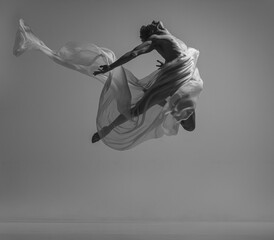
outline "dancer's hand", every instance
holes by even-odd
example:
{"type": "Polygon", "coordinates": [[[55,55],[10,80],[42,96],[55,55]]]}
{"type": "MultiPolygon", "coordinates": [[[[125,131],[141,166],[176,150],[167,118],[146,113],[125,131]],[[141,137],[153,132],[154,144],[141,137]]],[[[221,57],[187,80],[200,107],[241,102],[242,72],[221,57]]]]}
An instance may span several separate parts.
{"type": "Polygon", "coordinates": [[[110,65],[101,65],[97,71],[94,71],[93,75],[95,75],[96,77],[96,75],[105,73],[111,70],[111,69],[110,65]]]}
{"type": "Polygon", "coordinates": [[[163,67],[164,63],[162,61],[158,60],[157,61],[159,64],[155,66],[158,67],[159,69],[163,67]]]}

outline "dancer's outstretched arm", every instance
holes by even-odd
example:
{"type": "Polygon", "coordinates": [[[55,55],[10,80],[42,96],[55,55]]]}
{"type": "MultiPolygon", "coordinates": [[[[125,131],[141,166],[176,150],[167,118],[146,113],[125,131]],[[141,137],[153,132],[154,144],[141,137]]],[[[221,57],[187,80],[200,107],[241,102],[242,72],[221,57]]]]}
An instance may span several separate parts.
{"type": "Polygon", "coordinates": [[[126,53],[117,60],[111,64],[109,65],[102,65],[98,70],[94,72],[94,75],[102,74],[107,72],[130,61],[140,55],[143,54],[150,52],[155,49],[155,43],[153,38],[152,36],[149,40],[144,42],[136,47],[132,50],[126,53]]]}

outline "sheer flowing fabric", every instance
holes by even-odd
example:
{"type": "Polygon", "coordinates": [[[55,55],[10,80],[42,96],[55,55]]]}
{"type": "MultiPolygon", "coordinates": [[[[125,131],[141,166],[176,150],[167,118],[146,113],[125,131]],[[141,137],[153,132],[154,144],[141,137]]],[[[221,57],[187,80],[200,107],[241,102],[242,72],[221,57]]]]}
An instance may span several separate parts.
{"type": "MultiPolygon", "coordinates": [[[[109,125],[121,114],[125,115],[128,121],[116,127],[106,136],[102,140],[106,145],[117,150],[124,150],[129,149],[149,139],[162,137],[164,135],[176,135],[178,132],[180,121],[188,119],[195,109],[199,95],[203,88],[203,82],[196,67],[196,63],[199,55],[198,51],[190,47],[187,52],[182,53],[182,56],[169,63],[164,65],[161,69],[155,71],[148,76],[142,79],[137,79],[130,71],[123,67],[119,67],[110,72],[102,90],[98,108],[97,119],[97,128],[99,133],[102,128],[109,125]],[[130,108],[137,108],[142,105],[143,109],[143,113],[136,117],[130,116],[130,108]]],[[[109,64],[116,59],[108,59],[109,64]]]]}
{"type": "Polygon", "coordinates": [[[116,59],[115,55],[111,50],[99,47],[93,44],[81,44],[74,42],[69,42],[57,52],[52,51],[39,39],[33,34],[28,26],[24,25],[24,21],[20,20],[20,25],[16,37],[14,48],[14,53],[17,57],[25,51],[31,49],[36,49],[42,51],[59,64],[80,72],[98,80],[104,84],[100,97],[96,122],[99,135],[102,128],[108,126],[122,113],[128,120],[120,125],[115,127],[110,133],[101,139],[107,146],[117,150],[127,150],[149,139],[162,137],[164,135],[177,135],[180,121],[188,118],[194,112],[199,95],[203,88],[203,83],[196,65],[199,54],[199,51],[193,48],[183,51],[180,57],[166,64],[143,79],[138,79],[128,70],[122,66],[118,67],[107,73],[94,76],[93,73],[101,65],[113,63],[116,59]],[[142,113],[135,117],[131,113],[131,108],[135,108],[137,112],[142,108],[142,113]]]}

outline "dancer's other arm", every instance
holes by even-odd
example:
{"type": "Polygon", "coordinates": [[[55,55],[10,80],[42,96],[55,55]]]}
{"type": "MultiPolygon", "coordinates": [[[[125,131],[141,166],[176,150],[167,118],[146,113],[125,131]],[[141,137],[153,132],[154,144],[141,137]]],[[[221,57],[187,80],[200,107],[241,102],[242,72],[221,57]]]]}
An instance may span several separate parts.
{"type": "Polygon", "coordinates": [[[111,64],[109,65],[104,65],[100,66],[98,70],[93,73],[94,75],[101,74],[105,73],[112,70],[113,69],[130,61],[140,55],[143,54],[150,52],[155,49],[155,41],[154,43],[152,36],[149,40],[144,42],[136,47],[132,50],[126,53],[117,60],[111,64]]]}

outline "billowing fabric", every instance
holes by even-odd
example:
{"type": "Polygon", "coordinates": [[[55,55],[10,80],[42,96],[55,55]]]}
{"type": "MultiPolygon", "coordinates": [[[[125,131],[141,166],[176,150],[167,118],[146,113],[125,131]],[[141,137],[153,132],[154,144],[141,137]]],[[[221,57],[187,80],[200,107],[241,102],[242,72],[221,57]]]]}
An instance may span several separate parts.
{"type": "Polygon", "coordinates": [[[155,71],[148,76],[142,79],[138,79],[128,70],[122,66],[116,68],[109,73],[93,76],[93,72],[98,69],[100,65],[113,63],[116,59],[114,53],[110,50],[98,47],[92,44],[81,45],[72,42],[67,44],[59,51],[59,55],[64,59],[77,67],[79,71],[95,78],[104,83],[99,102],[97,117],[97,129],[99,133],[102,128],[109,125],[121,114],[127,117],[127,121],[113,129],[108,135],[101,139],[105,144],[114,149],[119,150],[127,150],[149,139],[162,137],[164,135],[177,135],[179,126],[181,120],[185,120],[194,112],[199,95],[203,87],[203,83],[196,65],[199,53],[196,49],[190,48],[186,51],[182,52],[181,56],[171,62],[165,64],[162,68],[155,71]],[[132,116],[130,110],[133,106],[138,110],[138,106],[142,106],[142,113],[138,116],[132,116]]]}
{"type": "Polygon", "coordinates": [[[97,128],[99,135],[102,128],[109,125],[122,113],[127,119],[127,121],[116,127],[106,136],[102,138],[103,142],[110,147],[117,150],[124,150],[129,149],[149,139],[162,137],[164,135],[177,135],[179,126],[181,120],[186,120],[194,112],[200,92],[202,91],[203,83],[196,65],[199,54],[199,52],[193,48],[189,48],[181,53],[178,58],[166,64],[143,79],[138,79],[128,70],[122,66],[118,67],[107,73],[94,76],[93,72],[97,70],[100,65],[109,64],[113,63],[116,59],[115,54],[110,50],[105,48],[101,48],[93,44],[81,44],[74,42],[69,42],[57,52],[52,51],[39,39],[33,34],[29,26],[25,25],[21,18],[13,51],[15,56],[19,56],[25,51],[31,49],[41,50],[57,63],[90,76],[98,80],[104,84],[100,97],[97,116],[97,128]]]}

